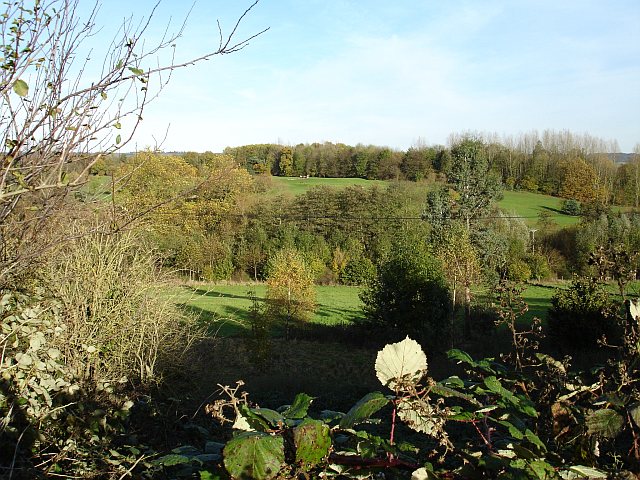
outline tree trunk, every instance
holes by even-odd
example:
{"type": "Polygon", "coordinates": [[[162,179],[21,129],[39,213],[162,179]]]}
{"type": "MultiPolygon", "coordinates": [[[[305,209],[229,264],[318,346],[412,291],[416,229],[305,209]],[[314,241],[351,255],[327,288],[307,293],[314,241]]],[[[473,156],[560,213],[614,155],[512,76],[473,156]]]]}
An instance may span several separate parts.
{"type": "Polygon", "coordinates": [[[465,307],[464,330],[464,335],[467,340],[470,337],[471,333],[471,290],[469,285],[465,285],[465,307]]]}

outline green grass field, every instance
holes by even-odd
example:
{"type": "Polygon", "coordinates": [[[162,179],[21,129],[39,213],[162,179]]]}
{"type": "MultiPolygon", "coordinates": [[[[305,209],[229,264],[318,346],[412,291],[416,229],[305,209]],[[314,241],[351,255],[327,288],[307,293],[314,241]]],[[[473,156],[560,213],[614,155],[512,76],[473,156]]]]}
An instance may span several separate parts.
{"type": "Polygon", "coordinates": [[[538,220],[538,215],[542,212],[547,212],[551,215],[551,219],[561,227],[572,225],[578,222],[580,217],[566,215],[561,212],[561,208],[563,199],[546,195],[523,191],[505,191],[503,199],[499,202],[499,206],[508,214],[513,214],[524,217],[525,222],[530,226],[535,226],[538,220]]]}
{"type": "Polygon", "coordinates": [[[270,186],[267,191],[268,195],[288,194],[293,196],[301,194],[316,186],[324,186],[339,189],[351,186],[358,186],[367,187],[378,186],[385,189],[390,183],[380,180],[368,180],[360,178],[322,178],[312,177],[308,178],[290,177],[273,177],[269,180],[270,186]]]}
{"type": "MultiPolygon", "coordinates": [[[[258,300],[264,300],[266,288],[265,284],[237,285],[226,285],[202,284],[204,285],[179,287],[175,292],[175,298],[186,310],[196,314],[208,325],[210,332],[224,336],[241,335],[249,330],[248,317],[252,302],[249,291],[253,291],[258,300]]],[[[359,295],[361,288],[344,286],[317,286],[317,308],[311,322],[318,325],[335,326],[352,323],[363,317],[359,295]]],[[[529,285],[525,290],[524,297],[529,306],[529,312],[524,316],[523,321],[529,320],[535,316],[544,320],[550,304],[550,300],[555,290],[554,286],[529,285]]]]}
{"type": "MultiPolygon", "coordinates": [[[[180,287],[175,293],[176,302],[182,304],[186,310],[201,316],[202,320],[208,324],[210,331],[225,335],[231,335],[242,334],[250,328],[248,323],[249,313],[252,303],[250,292],[253,292],[258,300],[264,300],[266,289],[265,284],[233,285],[223,285],[207,284],[203,285],[180,287]]],[[[316,286],[316,297],[317,307],[311,323],[333,326],[344,324],[349,324],[362,317],[361,304],[359,294],[362,289],[357,287],[339,286],[316,286]]]]}

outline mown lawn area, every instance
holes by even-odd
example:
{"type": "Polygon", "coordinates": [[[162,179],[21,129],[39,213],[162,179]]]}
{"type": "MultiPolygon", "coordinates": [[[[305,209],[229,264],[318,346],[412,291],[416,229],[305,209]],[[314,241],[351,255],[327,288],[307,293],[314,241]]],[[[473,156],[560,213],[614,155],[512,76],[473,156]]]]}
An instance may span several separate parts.
{"type": "MultiPolygon", "coordinates": [[[[179,287],[175,292],[176,302],[182,304],[186,310],[201,315],[202,321],[208,324],[211,332],[222,336],[241,335],[249,330],[249,313],[252,303],[252,294],[260,301],[264,301],[266,289],[264,284],[229,285],[215,284],[202,284],[179,287]]],[[[313,324],[328,326],[348,325],[363,317],[362,306],[359,295],[363,288],[344,286],[317,286],[317,308],[312,319],[313,324]]],[[[555,291],[556,286],[529,285],[524,292],[524,298],[530,309],[521,321],[527,321],[535,316],[545,320],[547,311],[550,305],[550,300],[555,291]]]]}
{"type": "Polygon", "coordinates": [[[572,225],[578,223],[580,217],[563,214],[561,210],[562,203],[565,199],[546,195],[523,191],[505,191],[503,198],[498,204],[507,214],[514,214],[523,217],[528,226],[535,226],[538,221],[538,217],[541,212],[546,212],[551,215],[551,219],[561,227],[572,225]]]}
{"type": "Polygon", "coordinates": [[[274,176],[270,178],[270,186],[267,191],[268,195],[288,194],[293,196],[302,194],[314,187],[319,186],[323,186],[341,189],[351,186],[359,186],[367,188],[375,186],[382,188],[386,188],[390,182],[379,180],[368,180],[360,178],[322,178],[312,177],[308,178],[290,177],[278,177],[274,176]]]}
{"type": "MultiPolygon", "coordinates": [[[[219,285],[214,284],[197,285],[180,287],[175,293],[177,302],[183,304],[185,309],[201,316],[202,320],[210,325],[212,331],[222,335],[235,335],[245,333],[249,328],[249,312],[252,305],[252,294],[259,301],[264,301],[267,285],[261,284],[219,285]]],[[[332,326],[351,323],[362,317],[361,304],[359,296],[362,289],[358,287],[342,286],[316,286],[316,293],[317,307],[311,323],[332,326]]]]}

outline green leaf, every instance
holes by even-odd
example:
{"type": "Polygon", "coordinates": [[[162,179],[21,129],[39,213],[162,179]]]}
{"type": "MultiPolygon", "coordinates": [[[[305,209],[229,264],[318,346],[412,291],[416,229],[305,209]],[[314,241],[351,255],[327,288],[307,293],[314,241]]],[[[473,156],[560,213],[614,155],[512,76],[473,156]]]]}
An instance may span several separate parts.
{"type": "Polygon", "coordinates": [[[292,405],[286,410],[282,414],[284,418],[291,419],[300,419],[304,418],[307,414],[308,409],[314,399],[314,398],[304,393],[300,393],[296,395],[296,396],[292,405]]]}
{"type": "Polygon", "coordinates": [[[532,460],[540,457],[530,450],[518,444],[514,444],[513,446],[513,450],[517,457],[523,459],[528,460],[532,460]]]}
{"type": "Polygon", "coordinates": [[[20,97],[24,97],[28,94],[29,90],[28,84],[24,81],[20,79],[14,83],[13,88],[14,92],[20,97]]]}
{"type": "Polygon", "coordinates": [[[244,419],[251,429],[263,432],[270,429],[270,427],[266,420],[261,416],[255,413],[252,409],[245,405],[240,405],[238,408],[240,414],[244,419]]]}
{"type": "Polygon", "coordinates": [[[273,427],[277,427],[284,422],[284,417],[280,413],[276,411],[271,409],[261,408],[257,408],[255,409],[250,409],[252,413],[260,417],[269,423],[273,427]]]}
{"type": "Polygon", "coordinates": [[[192,462],[190,458],[186,456],[177,454],[170,454],[165,456],[164,456],[157,459],[152,462],[154,465],[169,466],[173,466],[192,462]]]}
{"type": "Polygon", "coordinates": [[[601,436],[608,438],[614,438],[619,434],[622,428],[624,421],[623,417],[619,413],[612,409],[601,409],[593,412],[585,418],[589,434],[601,436]]]}
{"type": "Polygon", "coordinates": [[[374,392],[366,395],[353,406],[342,419],[339,424],[340,428],[345,429],[351,428],[357,424],[366,421],[372,415],[388,404],[389,400],[384,395],[379,392],[374,392]]]}
{"type": "Polygon", "coordinates": [[[133,67],[129,67],[129,70],[135,75],[140,75],[144,74],[144,71],[138,68],[133,67]]]}
{"type": "Polygon", "coordinates": [[[114,124],[114,128],[119,129],[121,129],[121,124],[119,121],[114,124]]]}
{"type": "Polygon", "coordinates": [[[223,451],[225,468],[233,478],[242,479],[269,480],[276,477],[284,462],[284,442],[282,437],[256,432],[250,432],[241,434],[228,442],[223,451]]]}
{"type": "Polygon", "coordinates": [[[458,349],[452,349],[447,352],[447,357],[451,360],[456,360],[460,363],[465,363],[473,367],[475,367],[477,364],[468,353],[458,349]]]}
{"type": "Polygon", "coordinates": [[[539,480],[547,480],[557,478],[554,468],[545,461],[543,460],[536,460],[529,463],[529,466],[533,472],[539,480]]]}
{"type": "Polygon", "coordinates": [[[606,473],[590,467],[579,465],[569,467],[569,471],[581,475],[581,478],[595,479],[604,478],[608,478],[606,473]]]}
{"type": "Polygon", "coordinates": [[[543,453],[547,451],[547,449],[545,445],[536,434],[529,429],[526,429],[525,434],[526,439],[532,444],[534,445],[543,453]]]}
{"type": "Polygon", "coordinates": [[[312,465],[320,463],[328,454],[331,447],[331,439],[329,433],[329,427],[323,421],[308,419],[293,429],[293,438],[296,449],[296,461],[312,465]]]}
{"type": "Polygon", "coordinates": [[[427,360],[424,352],[418,343],[407,336],[405,339],[400,342],[386,345],[383,349],[378,352],[375,364],[376,375],[382,384],[394,390],[406,383],[416,385],[427,371],[427,360]]]}
{"type": "Polygon", "coordinates": [[[115,143],[118,144],[121,142],[121,136],[122,135],[118,134],[115,140],[115,143]]]}
{"type": "Polygon", "coordinates": [[[102,91],[104,92],[101,92],[101,97],[104,101],[105,100],[108,98],[106,92],[102,91]]]}

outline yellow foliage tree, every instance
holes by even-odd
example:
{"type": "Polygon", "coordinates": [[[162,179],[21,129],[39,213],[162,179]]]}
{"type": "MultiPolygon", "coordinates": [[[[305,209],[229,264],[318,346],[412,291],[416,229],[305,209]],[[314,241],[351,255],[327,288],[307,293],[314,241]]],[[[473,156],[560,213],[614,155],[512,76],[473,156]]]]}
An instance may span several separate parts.
{"type": "Polygon", "coordinates": [[[293,322],[303,323],[309,320],[315,309],[315,292],[312,272],[300,254],[297,250],[289,249],[278,251],[270,261],[268,269],[267,291],[266,295],[268,316],[273,319],[283,321],[287,332],[293,322]]]}
{"type": "Polygon", "coordinates": [[[600,185],[599,178],[594,168],[583,159],[579,158],[575,158],[565,162],[563,169],[563,179],[559,194],[563,197],[585,202],[600,201],[605,201],[607,196],[606,188],[600,185]]]}

